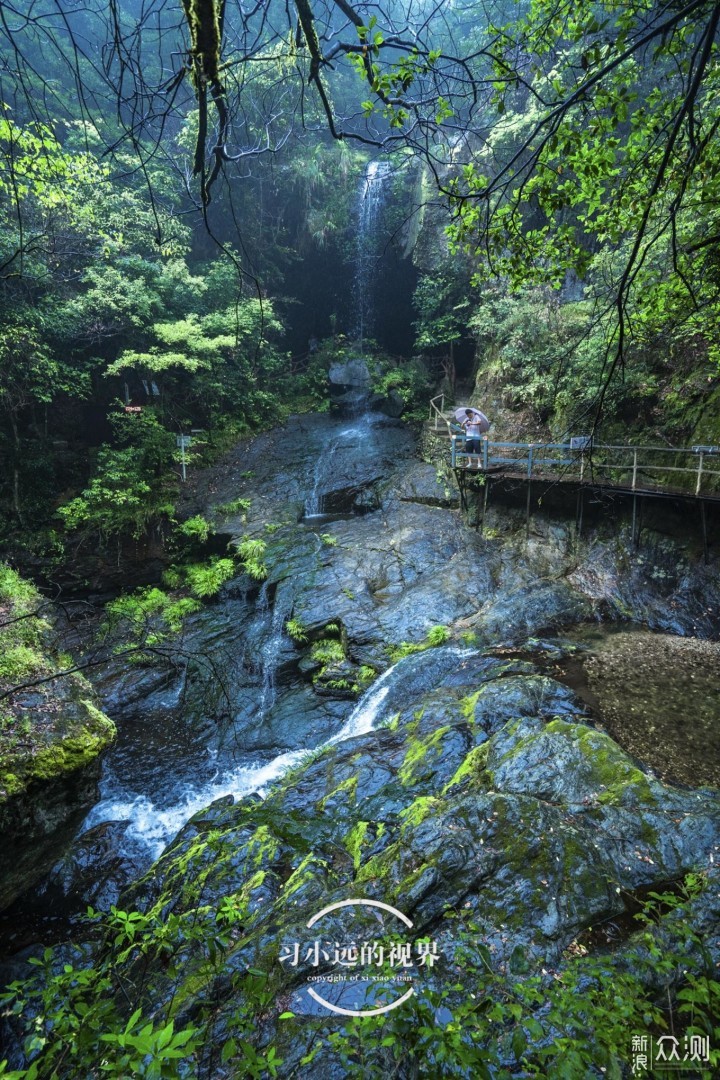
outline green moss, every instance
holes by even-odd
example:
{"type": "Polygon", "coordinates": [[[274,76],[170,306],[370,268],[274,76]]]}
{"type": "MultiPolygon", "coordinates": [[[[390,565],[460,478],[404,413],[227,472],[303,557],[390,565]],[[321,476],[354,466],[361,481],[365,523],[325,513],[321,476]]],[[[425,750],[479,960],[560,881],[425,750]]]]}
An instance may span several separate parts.
{"type": "MultiPolygon", "coordinates": [[[[115,736],[115,725],[87,696],[91,688],[83,677],[75,673],[44,685],[40,692],[42,700],[32,711],[20,709],[6,717],[0,729],[0,800],[17,795],[34,781],[48,781],[83,768],[92,762],[115,736]]],[[[24,676],[57,670],[58,657],[48,653],[29,650],[32,654],[23,667],[24,676]]],[[[5,658],[10,657],[13,676],[17,679],[20,668],[16,662],[18,653],[29,651],[24,646],[5,650],[5,658]]]]}
{"type": "Polygon", "coordinates": [[[341,794],[346,793],[348,806],[355,805],[357,798],[357,791],[358,777],[354,773],[321,799],[319,805],[321,810],[325,811],[327,804],[341,794]]]}
{"type": "Polygon", "coordinates": [[[359,869],[362,858],[362,851],[370,822],[360,820],[356,823],[344,839],[345,846],[352,858],[355,870],[359,869]]]}
{"type": "Polygon", "coordinates": [[[282,888],[283,895],[283,899],[286,900],[308,882],[314,878],[316,869],[321,867],[324,868],[328,866],[327,861],[311,853],[305,856],[297,867],[285,882],[282,888]]]}
{"type": "Polygon", "coordinates": [[[24,607],[39,603],[42,599],[39,593],[32,584],[24,579],[15,571],[5,564],[0,564],[0,602],[9,602],[24,607]]]}
{"type": "MultiPolygon", "coordinates": [[[[561,734],[572,740],[587,758],[592,774],[598,785],[597,801],[606,805],[618,805],[624,803],[631,794],[633,802],[641,802],[647,806],[653,806],[657,801],[648,778],[641,770],[633,765],[622,751],[608,735],[555,717],[544,729],[551,734],[561,734]]],[[[541,737],[542,732],[530,737],[541,737]]]]}
{"type": "Polygon", "coordinates": [[[453,787],[469,779],[478,781],[486,772],[490,743],[486,742],[470,751],[455,773],[442,790],[443,795],[453,787]]]}
{"type": "Polygon", "coordinates": [[[481,693],[480,689],[473,694],[465,697],[461,699],[459,704],[461,713],[464,719],[472,726],[475,721],[475,714],[477,703],[481,693]]]}
{"type": "Polygon", "coordinates": [[[50,671],[50,666],[47,659],[37,648],[24,644],[18,644],[5,648],[0,655],[0,679],[15,681],[23,680],[50,671]]]}
{"type": "Polygon", "coordinates": [[[9,772],[0,775],[0,801],[2,798],[3,791],[7,798],[23,790],[25,786],[14,773],[9,772]]]}
{"type": "Polygon", "coordinates": [[[417,768],[426,758],[439,754],[443,737],[450,729],[450,725],[443,725],[424,740],[410,739],[406,754],[397,776],[404,786],[408,786],[414,782],[417,768]]]}
{"type": "Polygon", "coordinates": [[[382,882],[385,888],[389,887],[389,881],[400,859],[402,853],[400,843],[394,843],[382,852],[367,859],[359,868],[356,878],[356,882],[373,881],[382,882]]]}
{"type": "Polygon", "coordinates": [[[248,842],[247,847],[248,856],[252,857],[255,865],[258,866],[266,859],[271,862],[275,857],[280,847],[279,841],[267,825],[263,824],[258,827],[253,835],[248,842]]]}
{"type": "Polygon", "coordinates": [[[441,804],[439,798],[432,796],[423,796],[417,798],[407,807],[401,811],[399,815],[403,822],[403,829],[415,827],[422,823],[425,819],[433,814],[441,804]]]}

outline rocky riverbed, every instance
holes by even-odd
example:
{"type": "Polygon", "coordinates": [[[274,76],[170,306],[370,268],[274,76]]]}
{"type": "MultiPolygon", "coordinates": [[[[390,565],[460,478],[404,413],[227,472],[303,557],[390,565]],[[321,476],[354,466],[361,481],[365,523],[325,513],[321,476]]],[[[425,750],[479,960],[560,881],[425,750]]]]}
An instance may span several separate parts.
{"type": "MultiPolygon", "coordinates": [[[[498,504],[490,509],[484,535],[465,525],[449,475],[416,457],[414,433],[398,420],[371,414],[352,419],[305,415],[238,447],[219,465],[196,478],[187,496],[186,514],[203,512],[230,545],[260,539],[268,575],[261,585],[242,574],[190,622],[172,670],[107,671],[95,681],[106,711],[119,725],[119,743],[106,757],[100,799],[77,842],[57,865],[45,896],[81,908],[87,901],[183,915],[234,896],[244,912],[220,973],[189,953],[181,974],[153,967],[143,994],[185,1019],[212,1006],[217,1039],[236,1005],[233,977],[251,967],[269,972],[278,1006],[269,1006],[257,1038],[282,1040],[288,1076],[301,1057],[299,1029],[278,1026],[277,1015],[288,1007],[298,1016],[318,1013],[307,993],[308,964],[284,969],[277,958],[321,906],[361,896],[394,905],[452,955],[447,911],[470,910],[480,926],[499,970],[556,968],[583,928],[621,914],[637,890],[676,880],[691,869],[712,869],[720,854],[720,798],[716,754],[720,591],[714,567],[699,564],[675,539],[650,534],[639,553],[626,547],[627,536],[609,523],[578,541],[571,522],[536,515],[527,540],[522,515],[498,504]],[[586,658],[583,688],[567,674],[579,651],[586,658]]],[[[715,899],[699,907],[696,922],[711,943],[718,925],[715,899]]],[[[358,1001],[358,988],[328,987],[333,1002],[358,1001]]]]}

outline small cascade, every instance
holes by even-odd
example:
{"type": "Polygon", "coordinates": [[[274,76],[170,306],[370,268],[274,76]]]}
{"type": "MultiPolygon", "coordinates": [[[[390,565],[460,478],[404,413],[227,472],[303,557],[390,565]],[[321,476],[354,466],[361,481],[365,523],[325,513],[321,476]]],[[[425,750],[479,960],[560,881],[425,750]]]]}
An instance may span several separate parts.
{"type": "Polygon", "coordinates": [[[303,519],[306,520],[324,517],[324,495],[322,489],[333,475],[334,471],[334,457],[339,448],[346,447],[364,436],[369,428],[365,418],[361,418],[357,423],[342,430],[321,451],[316,460],[313,472],[312,488],[305,500],[303,519]]]}
{"type": "Polygon", "coordinates": [[[381,714],[383,705],[390,692],[391,678],[398,664],[389,668],[361,698],[341,730],[324,744],[329,746],[366,733],[372,730],[381,714]]]}
{"type": "Polygon", "coordinates": [[[360,354],[364,355],[364,340],[373,333],[373,280],[379,257],[377,227],[388,189],[387,182],[391,175],[391,164],[386,161],[371,161],[367,165],[358,194],[356,257],[355,264],[354,295],[356,316],[355,335],[359,343],[360,354]]]}
{"type": "Polygon", "coordinates": [[[260,651],[261,663],[260,669],[261,679],[261,693],[257,723],[261,723],[275,702],[275,676],[283,642],[286,637],[284,627],[292,606],[292,596],[290,591],[278,589],[268,631],[260,651]]]}
{"type": "Polygon", "coordinates": [[[313,474],[313,484],[310,494],[305,498],[304,519],[323,517],[323,505],[324,497],[320,489],[323,482],[329,474],[329,464],[340,441],[339,436],[319,454],[315,463],[313,474]]]}
{"type": "Polygon", "coordinates": [[[150,798],[144,795],[102,801],[94,807],[84,822],[83,832],[105,821],[125,821],[130,822],[124,836],[124,846],[149,862],[157,859],[170,841],[192,816],[222,797],[233,795],[236,800],[253,793],[263,793],[269,784],[306,756],[307,750],[285,752],[264,764],[250,764],[216,775],[208,784],[198,787],[188,784],[178,794],[178,799],[170,806],[159,806],[150,798]]]}
{"type": "MultiPolygon", "coordinates": [[[[192,816],[218,799],[228,795],[238,799],[254,793],[264,795],[268,786],[311,753],[312,748],[284,752],[265,762],[246,762],[229,769],[219,769],[210,781],[201,785],[187,783],[178,789],[176,799],[168,806],[157,805],[146,795],[119,794],[96,805],[85,820],[83,831],[106,821],[130,821],[123,842],[147,860],[158,858],[163,849],[192,816]]],[[[370,732],[396,711],[401,710],[408,697],[424,687],[434,685],[439,677],[454,670],[479,650],[448,646],[403,658],[383,673],[358,701],[340,731],[315,749],[329,747],[370,732]]],[[[282,632],[279,616],[275,632],[282,632]]]]}

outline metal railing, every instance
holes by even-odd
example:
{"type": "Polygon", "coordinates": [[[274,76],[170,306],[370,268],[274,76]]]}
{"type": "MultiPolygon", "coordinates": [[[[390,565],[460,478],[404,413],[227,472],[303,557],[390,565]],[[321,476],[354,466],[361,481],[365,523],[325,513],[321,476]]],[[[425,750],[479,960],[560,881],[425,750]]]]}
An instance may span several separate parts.
{"type": "Polygon", "coordinates": [[[720,447],[673,448],[652,446],[627,446],[596,444],[578,447],[568,443],[520,443],[491,441],[487,436],[483,437],[481,453],[467,453],[463,436],[452,435],[451,443],[452,467],[483,471],[494,469],[499,472],[520,473],[529,479],[546,478],[560,471],[563,478],[589,484],[609,485],[632,491],[672,491],[699,496],[706,494],[720,494],[720,447]]]}
{"type": "Polygon", "coordinates": [[[435,396],[430,400],[429,421],[434,424],[434,430],[439,430],[440,426],[444,425],[449,427],[447,419],[444,414],[445,398],[444,393],[435,396]],[[440,407],[435,403],[440,402],[440,407]]]}

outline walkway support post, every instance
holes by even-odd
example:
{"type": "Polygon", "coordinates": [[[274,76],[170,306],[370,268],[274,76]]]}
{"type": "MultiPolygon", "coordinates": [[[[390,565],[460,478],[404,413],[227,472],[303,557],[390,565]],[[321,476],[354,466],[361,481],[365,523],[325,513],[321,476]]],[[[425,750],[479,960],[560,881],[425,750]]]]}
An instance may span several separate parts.
{"type": "Polygon", "coordinates": [[[480,521],[480,533],[483,534],[484,530],[484,526],[488,500],[490,483],[491,482],[489,476],[485,476],[484,481],[484,488],[482,506],[482,511],[480,521]]]}
{"type": "Polygon", "coordinates": [[[638,504],[638,495],[634,492],[633,497],[632,535],[632,541],[635,548],[639,547],[641,524],[642,501],[638,504]]]}
{"type": "Polygon", "coordinates": [[[532,482],[533,459],[534,449],[534,444],[529,444],[528,452],[527,475],[527,486],[526,515],[526,539],[529,539],[530,523],[531,490],[532,482]]]}

